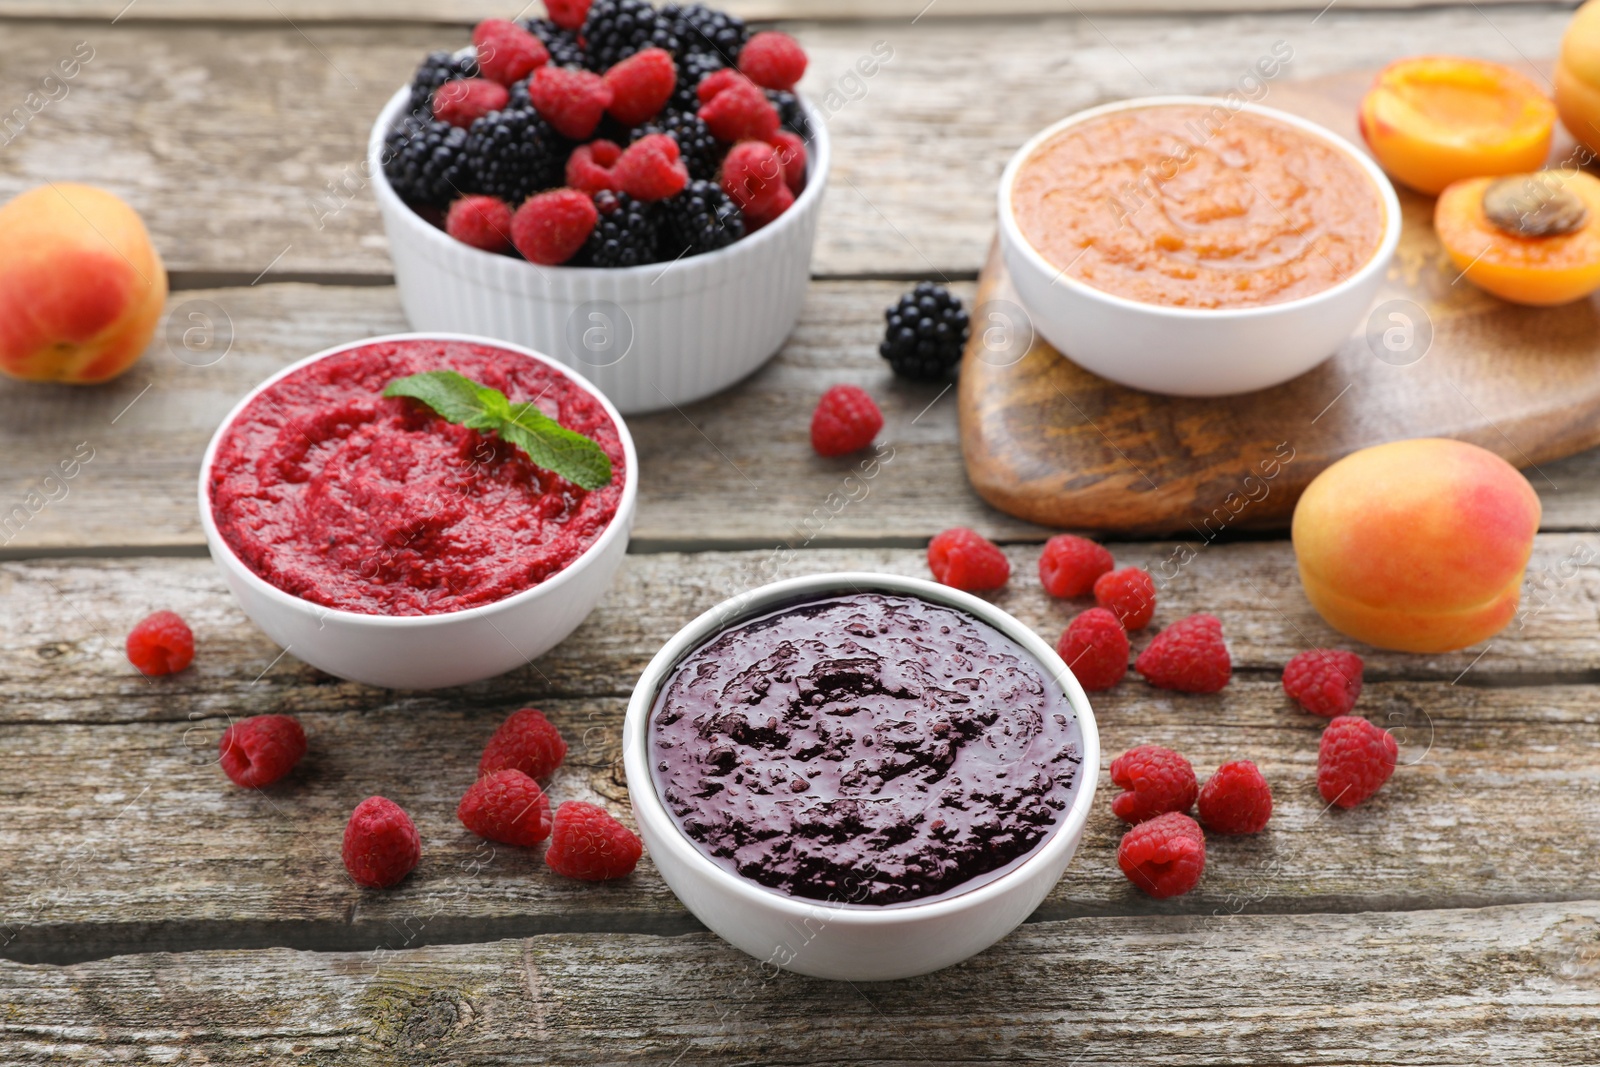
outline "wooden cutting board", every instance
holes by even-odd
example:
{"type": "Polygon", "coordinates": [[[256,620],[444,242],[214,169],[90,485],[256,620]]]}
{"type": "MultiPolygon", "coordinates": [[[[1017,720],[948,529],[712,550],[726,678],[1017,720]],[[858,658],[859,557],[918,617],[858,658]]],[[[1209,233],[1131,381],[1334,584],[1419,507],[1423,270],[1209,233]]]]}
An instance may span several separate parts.
{"type": "MultiPolygon", "coordinates": [[[[1116,385],[1075,365],[1039,338],[1028,344],[1024,313],[996,249],[981,274],[959,385],[961,435],[969,479],[983,499],[1005,512],[1042,525],[1133,533],[1213,537],[1226,530],[1285,526],[1307,482],[1329,464],[1356,449],[1401,438],[1442,435],[1478,443],[1523,468],[1537,489],[1551,488],[1536,465],[1600,445],[1600,297],[1550,309],[1523,308],[1499,300],[1462,281],[1431,229],[1433,198],[1399,189],[1405,231],[1370,322],[1325,363],[1283,386],[1241,396],[1209,399],[1167,398],[1116,385]],[[1390,328],[1404,329],[1393,310],[1415,321],[1410,349],[1390,328]],[[1426,314],[1420,316],[1403,304],[1383,306],[1391,300],[1410,301],[1426,314]],[[1432,343],[1417,357],[1429,323],[1432,343]]],[[[1359,145],[1355,113],[1373,70],[1272,87],[1264,103],[1318,121],[1359,145]]],[[[1562,134],[1551,155],[1569,159],[1572,142],[1562,134]]]]}

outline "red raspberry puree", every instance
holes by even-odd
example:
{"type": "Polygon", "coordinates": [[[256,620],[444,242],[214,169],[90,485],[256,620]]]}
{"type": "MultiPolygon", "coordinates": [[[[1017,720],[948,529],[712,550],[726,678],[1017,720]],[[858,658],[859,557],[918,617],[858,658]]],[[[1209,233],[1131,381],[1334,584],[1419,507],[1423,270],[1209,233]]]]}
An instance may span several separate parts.
{"type": "Polygon", "coordinates": [[[705,855],[739,875],[786,894],[841,904],[890,905],[965,892],[1004,873],[1034,849],[1067,811],[1083,755],[1076,717],[1059,685],[1020,646],[992,627],[957,610],[902,595],[858,594],[822,599],[768,614],[725,631],[683,659],[651,711],[650,755],[656,787],[683,832],[705,855]]]}
{"type": "Polygon", "coordinates": [[[429,615],[486,605],[539,584],[567,567],[597,539],[615,514],[625,484],[624,454],[618,432],[599,401],[559,371],[526,356],[490,346],[444,341],[411,340],[368,345],[323,358],[283,378],[255,397],[232,423],[216,451],[209,488],[215,522],[228,545],[255,574],[288,593],[334,608],[375,615],[429,615]],[[418,401],[380,395],[390,381],[410,374],[447,367],[504,393],[513,403],[532,399],[548,417],[597,441],[613,463],[612,483],[592,493],[532,464],[520,449],[445,420],[418,401]]]}

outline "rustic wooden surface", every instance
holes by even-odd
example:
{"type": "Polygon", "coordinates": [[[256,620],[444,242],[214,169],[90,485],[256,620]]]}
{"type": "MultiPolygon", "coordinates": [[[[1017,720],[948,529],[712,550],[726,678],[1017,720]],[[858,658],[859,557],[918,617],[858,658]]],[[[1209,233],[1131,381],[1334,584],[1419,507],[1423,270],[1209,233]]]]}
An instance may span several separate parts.
{"type": "Polygon", "coordinates": [[[1107,758],[1135,742],[1175,743],[1204,771],[1229,757],[1255,758],[1274,783],[1278,815],[1260,838],[1213,841],[1206,878],[1192,896],[1156,903],[1134,892],[1113,867],[1117,827],[1100,801],[1078,857],[1035,918],[993,950],[938,976],[859,988],[767,973],[695,924],[646,861],[623,883],[580,887],[549,876],[537,855],[478,843],[451,818],[482,739],[510,708],[542,706],[573,742],[557,795],[595,799],[627,817],[617,733],[633,679],[661,643],[698,610],[772,575],[850,568],[924,574],[920,547],[937,529],[964,522],[1007,540],[1016,579],[995,601],[1051,639],[1085,602],[1050,602],[1031,579],[1044,530],[987,508],[962,475],[954,390],[894,383],[874,353],[883,308],[913,277],[950,278],[967,298],[993,227],[992,186],[1006,155],[1036,127],[1086,104],[1139,92],[1218,89],[1279,38],[1294,44],[1293,79],[1358,68],[1422,47],[1512,59],[1550,53],[1568,12],[1542,5],[1147,18],[1100,14],[971,21],[943,0],[923,18],[794,23],[814,60],[807,88],[819,96],[877,39],[892,42],[896,59],[831,118],[837,164],[804,321],[779,359],[724,398],[632,422],[644,477],[634,549],[601,609],[560,648],[516,672],[460,690],[404,694],[342,683],[281,654],[240,613],[202,549],[193,509],[198,453],[227,407],[261,376],[321,346],[403,326],[373,205],[359,186],[317,227],[330,187],[358,165],[368,117],[442,31],[421,21],[476,18],[473,1],[340,7],[276,0],[202,9],[185,0],[140,0],[113,26],[103,5],[0,0],[0,102],[19,99],[79,39],[97,49],[77,80],[0,150],[0,196],[49,178],[97,180],[135,201],[176,273],[167,334],[125,379],[95,390],[0,385],[0,517],[84,442],[95,458],[53,499],[0,543],[0,1063],[936,1062],[1591,1063],[1600,1013],[1600,919],[1593,876],[1600,777],[1600,451],[1530,470],[1546,509],[1519,616],[1500,638],[1456,654],[1421,657],[1369,651],[1363,711],[1398,734],[1404,765],[1381,794],[1355,812],[1325,811],[1313,787],[1318,721],[1292,708],[1277,683],[1283,662],[1305,647],[1338,642],[1303,601],[1285,540],[1117,541],[1117,558],[1158,575],[1161,623],[1201,609],[1223,618],[1237,679],[1217,697],[1175,697],[1132,680],[1095,702],[1107,758]],[[424,865],[394,892],[356,891],[335,860],[344,814],[372,791],[406,802],[424,837],[424,865]],[[806,448],[805,419],[816,394],[837,380],[868,386],[886,410],[885,459],[854,501],[840,494],[858,461],[821,461],[806,448]],[[212,763],[216,737],[230,719],[271,711],[300,715],[313,742],[304,766],[267,791],[236,790],[212,763]],[[201,641],[194,668],[164,680],[137,677],[120,652],[128,626],[156,606],[182,611],[201,641]]]}

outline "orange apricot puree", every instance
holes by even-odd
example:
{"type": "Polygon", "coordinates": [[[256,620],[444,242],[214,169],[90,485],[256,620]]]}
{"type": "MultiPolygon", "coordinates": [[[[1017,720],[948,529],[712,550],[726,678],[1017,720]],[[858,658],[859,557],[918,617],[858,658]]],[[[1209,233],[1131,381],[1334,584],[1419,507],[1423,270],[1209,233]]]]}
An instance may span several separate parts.
{"type": "Polygon", "coordinates": [[[1374,182],[1345,151],[1292,125],[1246,111],[1231,112],[1219,102],[1216,107],[1182,104],[1158,105],[1110,113],[1060,131],[1023,162],[1012,185],[1012,210],[1023,237],[1052,265],[1090,286],[1134,301],[1185,308],[1230,308],[1280,303],[1317,293],[1356,273],[1378,250],[1385,226],[1385,208],[1374,182]]]}

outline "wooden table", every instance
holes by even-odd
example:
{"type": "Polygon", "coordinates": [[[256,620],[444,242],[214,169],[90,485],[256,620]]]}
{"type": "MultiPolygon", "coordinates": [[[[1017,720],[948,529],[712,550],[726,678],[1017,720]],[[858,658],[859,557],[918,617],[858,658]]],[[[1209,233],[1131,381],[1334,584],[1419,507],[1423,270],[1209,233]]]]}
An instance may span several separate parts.
{"type": "MultiPolygon", "coordinates": [[[[1043,531],[986,509],[965,485],[951,392],[893,381],[875,354],[881,311],[914,277],[950,280],[966,296],[992,233],[991,191],[1006,155],[1034,129],[1076,108],[1125,95],[1224,88],[1279,38],[1295,48],[1288,77],[1310,77],[1424,49],[1511,59],[1552,55],[1568,11],[1539,5],[1172,17],[1110,14],[789,23],[813,57],[805,88],[820,96],[880,40],[894,58],[831,117],[836,159],[803,323],[774,363],[721,398],[633,421],[644,481],[633,552],[603,606],[564,645],[525,669],[458,691],[401,694],[339,682],[281,654],[240,612],[202,548],[193,485],[203,443],[232,401],[271,370],[329,343],[404,328],[375,207],[359,172],[367,124],[426,48],[465,33],[355,4],[342,22],[256,0],[210,15],[183,0],[142,0],[113,24],[100,2],[0,2],[0,112],[84,40],[94,57],[0,149],[0,196],[49,180],[86,179],[117,189],[144,214],[173,274],[167,334],[124,379],[93,390],[0,383],[0,511],[42,488],[45,471],[86,443],[94,455],[74,481],[5,538],[0,580],[0,1062],[365,1063],[812,1063],[873,1062],[1592,1064],[1600,1060],[1600,552],[1600,453],[1529,471],[1546,505],[1521,614],[1494,642],[1446,656],[1370,653],[1362,711],[1400,737],[1404,767],[1370,804],[1328,813],[1313,787],[1318,723],[1290,708],[1277,682],[1288,656],[1337,639],[1303,600],[1282,535],[1205,546],[1162,592],[1162,618],[1208,609],[1224,620],[1236,679],[1217,697],[1170,696],[1133,679],[1095,702],[1107,758],[1140,741],[1170,743],[1206,770],[1229,758],[1254,758],[1274,785],[1278,810],[1261,837],[1213,841],[1205,880],[1186,898],[1152,902],[1116,871],[1118,826],[1101,800],[1076,861],[1029,924],[969,963],[917,980],[859,987],[771,973],[701,929],[645,861],[625,882],[588,886],[549,876],[537,856],[478,842],[452,816],[484,737],[511,708],[541,706],[574,743],[554,790],[627,811],[617,737],[626,698],[644,662],[687,618],[748,583],[781,549],[797,548],[786,574],[854,567],[923,575],[922,545],[939,528],[968,523],[1004,541],[1018,577],[996,601],[1052,639],[1081,604],[1049,602],[1031,578],[1043,531]],[[806,445],[809,407],[828,383],[865,385],[882,401],[893,455],[853,503],[837,493],[852,464],[819,460],[806,445]],[[337,846],[349,807],[371,792],[399,798],[418,820],[425,858],[398,890],[363,893],[344,877],[337,846]],[[264,793],[231,788],[214,765],[216,737],[231,717],[295,713],[313,740],[301,771],[264,793]],[[201,647],[193,669],[154,681],[130,671],[121,641],[134,620],[162,606],[188,617],[201,647]],[[180,344],[198,312],[216,325],[215,363],[180,344]]],[[[1175,544],[1115,543],[1119,563],[1155,565],[1175,544]]]]}

